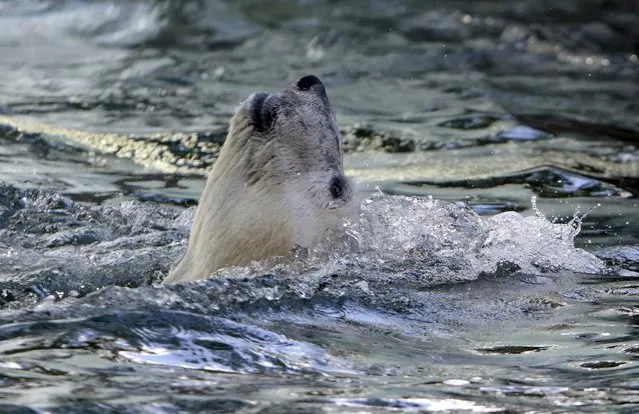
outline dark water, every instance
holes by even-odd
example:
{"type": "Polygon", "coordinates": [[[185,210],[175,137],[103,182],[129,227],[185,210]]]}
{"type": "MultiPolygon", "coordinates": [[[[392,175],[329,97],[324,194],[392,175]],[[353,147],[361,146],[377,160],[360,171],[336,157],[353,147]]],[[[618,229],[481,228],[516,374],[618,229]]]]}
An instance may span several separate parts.
{"type": "Polygon", "coordinates": [[[496,412],[635,412],[639,404],[639,31],[637,2],[620,0],[504,1],[97,1],[0,1],[0,236],[0,412],[115,412],[148,413],[209,412],[267,413],[496,412]],[[185,247],[194,206],[203,186],[203,174],[214,161],[234,107],[255,90],[276,90],[309,72],[322,77],[344,132],[347,173],[357,180],[364,201],[362,218],[349,226],[347,239],[290,257],[222,271],[212,280],[176,286],[156,286],[185,247]]]}

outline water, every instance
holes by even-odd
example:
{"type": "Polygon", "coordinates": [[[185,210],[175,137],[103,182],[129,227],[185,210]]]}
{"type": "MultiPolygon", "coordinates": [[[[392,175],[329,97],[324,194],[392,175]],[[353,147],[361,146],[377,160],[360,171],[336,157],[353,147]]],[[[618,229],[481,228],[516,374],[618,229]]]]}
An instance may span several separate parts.
{"type": "Polygon", "coordinates": [[[639,15],[633,2],[444,1],[427,5],[414,1],[197,2],[0,1],[0,257],[0,412],[118,412],[163,413],[192,412],[524,412],[634,412],[639,404],[638,264],[639,260],[638,187],[639,15]],[[343,129],[347,173],[356,179],[364,201],[362,217],[349,225],[345,239],[288,257],[220,271],[215,279],[184,285],[158,286],[172,262],[182,255],[204,175],[219,150],[228,120],[235,105],[255,90],[275,90],[308,72],[322,77],[343,129]]]}

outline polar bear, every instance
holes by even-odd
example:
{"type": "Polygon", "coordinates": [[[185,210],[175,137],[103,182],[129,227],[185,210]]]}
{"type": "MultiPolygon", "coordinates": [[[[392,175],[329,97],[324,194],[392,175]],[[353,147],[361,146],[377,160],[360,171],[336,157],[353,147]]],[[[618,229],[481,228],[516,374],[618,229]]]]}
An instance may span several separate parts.
{"type": "Polygon", "coordinates": [[[209,175],[195,216],[186,253],[179,264],[171,270],[163,283],[198,280],[207,277],[220,268],[235,265],[239,266],[268,257],[285,255],[296,247],[312,247],[332,232],[343,228],[344,219],[358,216],[359,203],[353,182],[344,175],[342,142],[337,123],[324,86],[318,77],[310,75],[302,78],[279,93],[256,92],[239,106],[230,122],[228,134],[220,154],[209,175]]]}

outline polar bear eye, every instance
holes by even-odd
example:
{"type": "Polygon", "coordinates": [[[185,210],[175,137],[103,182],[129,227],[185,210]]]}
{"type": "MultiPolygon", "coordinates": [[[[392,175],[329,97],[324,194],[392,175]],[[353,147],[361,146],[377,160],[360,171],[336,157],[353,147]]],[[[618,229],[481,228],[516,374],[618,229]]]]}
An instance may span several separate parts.
{"type": "Polygon", "coordinates": [[[331,180],[330,184],[329,189],[331,196],[335,199],[341,198],[344,194],[344,187],[345,185],[343,177],[339,176],[334,176],[331,180]]]}
{"type": "Polygon", "coordinates": [[[276,118],[276,113],[272,105],[270,105],[268,99],[271,95],[265,92],[261,92],[254,95],[251,108],[251,116],[255,130],[262,133],[271,130],[276,118]]]}

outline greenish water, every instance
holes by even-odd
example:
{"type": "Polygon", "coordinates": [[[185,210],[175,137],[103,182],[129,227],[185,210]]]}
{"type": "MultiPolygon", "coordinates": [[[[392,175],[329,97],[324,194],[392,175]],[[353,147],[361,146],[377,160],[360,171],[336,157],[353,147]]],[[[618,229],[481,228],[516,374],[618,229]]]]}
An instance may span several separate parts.
{"type": "Polygon", "coordinates": [[[0,367],[0,412],[254,413],[511,412],[635,412],[639,403],[639,273],[639,106],[639,10],[629,1],[444,1],[427,3],[416,1],[158,1],[0,1],[0,367]],[[205,170],[213,163],[234,107],[255,90],[276,90],[310,72],[322,78],[343,130],[346,172],[356,179],[364,204],[364,216],[348,230],[359,241],[359,251],[319,249],[270,267],[268,263],[223,272],[214,280],[176,286],[156,286],[184,249],[193,209],[203,187],[205,170]],[[532,196],[546,220],[532,209],[532,196]],[[572,222],[576,210],[586,218],[572,222]]]}

